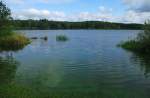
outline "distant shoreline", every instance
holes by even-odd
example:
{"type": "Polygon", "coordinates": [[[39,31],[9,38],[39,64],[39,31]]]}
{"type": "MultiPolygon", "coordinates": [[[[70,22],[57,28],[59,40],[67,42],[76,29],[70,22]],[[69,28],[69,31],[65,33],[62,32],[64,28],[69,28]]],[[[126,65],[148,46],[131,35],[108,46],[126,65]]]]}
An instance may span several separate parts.
{"type": "Polygon", "coordinates": [[[129,23],[130,24],[122,23],[115,23],[111,22],[97,21],[91,21],[75,22],[59,21],[51,21],[44,19],[40,19],[42,20],[12,20],[11,23],[14,27],[14,29],[19,30],[143,30],[143,24],[129,23]]]}
{"type": "Polygon", "coordinates": [[[103,30],[101,31],[105,30],[109,30],[107,31],[112,30],[129,30],[130,31],[131,30],[136,31],[137,30],[142,31],[144,29],[15,29],[15,31],[26,30],[42,30],[40,31],[49,30],[59,30],[57,31],[61,30],[59,31],[64,30],[68,31],[71,30],[78,30],[76,31],[81,30],[92,30],[90,31],[94,30],[92,31],[97,30],[101,30],[99,31],[103,30]]]}

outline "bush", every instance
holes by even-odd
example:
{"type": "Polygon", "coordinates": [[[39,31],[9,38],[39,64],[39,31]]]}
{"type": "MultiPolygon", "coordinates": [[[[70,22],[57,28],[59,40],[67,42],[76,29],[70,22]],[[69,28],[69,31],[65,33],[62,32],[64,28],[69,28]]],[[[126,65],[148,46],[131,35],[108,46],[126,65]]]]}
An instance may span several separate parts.
{"type": "Polygon", "coordinates": [[[0,37],[0,50],[3,51],[11,51],[12,50],[13,51],[18,50],[23,48],[28,44],[30,43],[30,40],[24,36],[23,35],[19,35],[15,34],[14,35],[2,37],[0,37]]]}
{"type": "Polygon", "coordinates": [[[68,40],[67,36],[63,35],[57,35],[56,38],[57,41],[67,41],[68,40]]]}
{"type": "Polygon", "coordinates": [[[11,26],[3,26],[1,27],[0,28],[0,37],[10,36],[13,35],[12,28],[11,26]]]}
{"type": "Polygon", "coordinates": [[[150,53],[150,21],[146,22],[144,27],[144,31],[138,34],[137,38],[126,42],[121,43],[119,46],[123,48],[134,52],[143,53],[150,53]]]}
{"type": "Polygon", "coordinates": [[[12,32],[12,25],[10,24],[10,20],[12,20],[11,15],[11,11],[1,0],[0,3],[0,51],[4,51],[17,50],[22,48],[30,42],[29,39],[24,36],[16,34],[12,32]]]}
{"type": "Polygon", "coordinates": [[[10,21],[12,20],[11,15],[11,11],[1,0],[0,3],[0,36],[2,36],[11,35],[12,33],[11,34],[12,30],[12,27],[10,21]]]}

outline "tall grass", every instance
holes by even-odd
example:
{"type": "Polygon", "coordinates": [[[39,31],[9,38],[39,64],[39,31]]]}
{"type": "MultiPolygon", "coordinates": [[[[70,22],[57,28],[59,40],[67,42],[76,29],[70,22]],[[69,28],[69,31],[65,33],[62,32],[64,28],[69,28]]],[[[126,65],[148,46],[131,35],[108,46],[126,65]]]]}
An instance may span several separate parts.
{"type": "Polygon", "coordinates": [[[13,34],[12,35],[0,37],[0,51],[6,50],[5,51],[13,50],[13,51],[21,49],[25,46],[30,43],[30,40],[24,36],[23,35],[13,34]]]}
{"type": "Polygon", "coordinates": [[[144,27],[144,31],[140,32],[137,37],[137,38],[124,42],[119,45],[119,46],[123,48],[134,52],[143,53],[150,53],[150,21],[149,21],[147,22],[146,22],[144,27]]]}
{"type": "Polygon", "coordinates": [[[57,35],[56,38],[57,41],[67,41],[68,39],[69,38],[65,35],[57,35]]]}

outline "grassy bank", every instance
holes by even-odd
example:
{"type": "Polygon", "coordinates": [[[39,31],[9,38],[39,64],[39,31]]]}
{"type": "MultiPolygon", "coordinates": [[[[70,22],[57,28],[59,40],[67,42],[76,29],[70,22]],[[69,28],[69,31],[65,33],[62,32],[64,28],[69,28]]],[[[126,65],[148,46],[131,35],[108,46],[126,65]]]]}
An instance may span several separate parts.
{"type": "Polygon", "coordinates": [[[12,51],[18,50],[24,48],[28,43],[29,45],[30,41],[29,39],[22,35],[16,34],[12,34],[12,35],[0,37],[0,51],[7,51],[14,50],[12,51]]]}
{"type": "Polygon", "coordinates": [[[30,40],[24,36],[23,35],[19,35],[13,32],[13,27],[14,27],[11,23],[12,19],[11,14],[11,10],[6,6],[2,0],[0,0],[0,51],[12,51],[17,50],[22,48],[29,43],[30,43],[30,40]]]}
{"type": "Polygon", "coordinates": [[[146,53],[150,54],[150,22],[146,23],[145,24],[144,31],[140,32],[136,38],[125,42],[123,42],[120,44],[118,46],[130,51],[133,51],[134,52],[148,54],[146,53]]]}
{"type": "Polygon", "coordinates": [[[150,46],[149,48],[150,44],[145,43],[138,41],[134,40],[130,40],[126,42],[124,42],[122,43],[118,45],[118,46],[130,51],[134,52],[143,53],[150,53],[150,46]]]}

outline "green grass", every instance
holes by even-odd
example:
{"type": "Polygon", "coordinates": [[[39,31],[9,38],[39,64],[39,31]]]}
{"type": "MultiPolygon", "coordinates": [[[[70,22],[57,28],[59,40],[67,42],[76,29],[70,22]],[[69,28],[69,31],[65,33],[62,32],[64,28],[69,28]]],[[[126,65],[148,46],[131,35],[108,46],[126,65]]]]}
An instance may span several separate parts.
{"type": "Polygon", "coordinates": [[[56,38],[57,41],[67,41],[68,39],[69,38],[65,35],[57,35],[56,38]]]}
{"type": "Polygon", "coordinates": [[[138,51],[140,46],[139,42],[138,42],[134,40],[128,40],[130,41],[123,42],[118,45],[118,47],[121,47],[127,50],[136,51],[138,51]]]}
{"type": "MultiPolygon", "coordinates": [[[[134,91],[131,93],[126,93],[125,90],[115,89],[106,90],[100,91],[71,91],[67,90],[69,91],[48,91],[43,92],[35,89],[33,89],[27,86],[22,86],[17,84],[13,84],[12,82],[12,84],[0,86],[0,98],[149,98],[143,91],[139,92],[135,92],[134,91]],[[142,94],[138,94],[140,96],[137,96],[137,94],[137,93],[141,93],[142,94]]],[[[40,89],[42,90],[44,91],[44,89],[40,89]]]]}
{"type": "Polygon", "coordinates": [[[140,32],[136,38],[125,42],[123,42],[120,44],[118,46],[130,51],[134,52],[147,54],[147,53],[150,54],[150,22],[149,22],[145,24],[145,27],[143,32],[140,32]]]}
{"type": "Polygon", "coordinates": [[[16,34],[14,34],[12,35],[0,37],[0,51],[8,51],[12,50],[13,51],[18,50],[24,48],[28,43],[29,45],[30,41],[29,39],[22,35],[16,34]]]}
{"type": "Polygon", "coordinates": [[[138,40],[134,39],[136,40],[131,40],[124,42],[123,42],[120,44],[118,46],[123,48],[129,51],[136,52],[137,53],[148,54],[146,53],[150,54],[150,41],[148,40],[138,40]]]}

